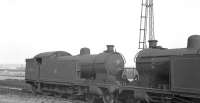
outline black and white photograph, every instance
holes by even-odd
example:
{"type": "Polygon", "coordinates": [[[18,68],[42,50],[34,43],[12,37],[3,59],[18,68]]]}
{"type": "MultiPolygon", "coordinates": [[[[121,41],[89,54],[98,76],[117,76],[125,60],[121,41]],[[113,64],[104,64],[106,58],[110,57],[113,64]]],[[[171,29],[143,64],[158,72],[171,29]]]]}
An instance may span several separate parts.
{"type": "Polygon", "coordinates": [[[0,0],[0,82],[0,103],[200,103],[200,13],[200,0],[0,0]]]}

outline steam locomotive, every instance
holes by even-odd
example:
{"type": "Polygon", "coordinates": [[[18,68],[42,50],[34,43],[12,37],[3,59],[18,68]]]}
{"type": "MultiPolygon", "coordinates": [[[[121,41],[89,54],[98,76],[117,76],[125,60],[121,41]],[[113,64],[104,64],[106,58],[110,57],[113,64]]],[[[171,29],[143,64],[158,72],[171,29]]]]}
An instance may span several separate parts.
{"type": "Polygon", "coordinates": [[[187,48],[169,49],[163,48],[159,46],[158,47],[156,41],[151,41],[148,49],[145,49],[139,52],[137,57],[136,60],[136,67],[140,75],[140,79],[137,82],[136,86],[147,89],[145,93],[149,93],[149,96],[156,101],[163,102],[172,103],[170,102],[181,103],[200,103],[200,69],[200,35],[193,35],[188,38],[187,48]],[[155,97],[157,98],[152,98],[155,97]]]}
{"type": "Polygon", "coordinates": [[[63,95],[83,95],[88,97],[86,98],[93,102],[97,101],[102,95],[105,103],[110,103],[111,99],[110,98],[114,93],[116,89],[120,86],[120,81],[124,80],[121,77],[124,67],[124,59],[122,55],[114,50],[114,45],[108,45],[107,50],[101,53],[95,55],[91,55],[89,48],[82,48],[79,55],[73,56],[66,52],[60,51],[41,53],[37,55],[33,58],[26,60],[26,82],[32,86],[34,92],[52,92],[59,93],[63,95]]]}
{"type": "Polygon", "coordinates": [[[41,53],[32,58],[26,60],[26,72],[25,76],[26,82],[32,86],[34,92],[42,93],[47,92],[51,92],[58,93],[62,95],[80,95],[84,97],[84,99],[90,103],[159,103],[200,103],[200,42],[200,35],[193,35],[188,38],[188,43],[187,48],[172,49],[168,49],[157,46],[157,41],[149,41],[149,48],[141,50],[138,54],[136,58],[136,68],[131,68],[135,72],[131,72],[131,76],[126,74],[125,71],[128,69],[124,67],[125,60],[122,55],[114,50],[114,45],[107,45],[107,50],[101,53],[95,55],[91,55],[89,48],[82,48],[79,55],[73,56],[66,52],[61,51],[41,53]],[[134,81],[128,81],[131,77],[134,81]],[[136,71],[139,73],[135,73],[136,71]]]}

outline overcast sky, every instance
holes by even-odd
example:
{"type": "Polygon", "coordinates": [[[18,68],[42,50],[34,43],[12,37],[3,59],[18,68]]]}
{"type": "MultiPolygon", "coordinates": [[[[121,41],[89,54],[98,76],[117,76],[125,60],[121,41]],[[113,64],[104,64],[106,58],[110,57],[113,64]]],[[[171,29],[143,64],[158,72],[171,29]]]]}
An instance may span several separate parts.
{"type": "MultiPolygon", "coordinates": [[[[80,48],[85,47],[90,47],[91,53],[95,54],[101,52],[106,49],[105,45],[110,44],[115,45],[117,51],[122,53],[125,57],[127,62],[126,66],[133,66],[134,64],[133,58],[138,50],[139,23],[140,19],[141,0],[0,0],[0,63],[25,63],[25,58],[30,58],[41,52],[60,50],[66,51],[74,55],[79,53],[80,48]]],[[[159,39],[159,45],[168,48],[182,48],[186,47],[186,41],[188,36],[194,34],[200,34],[200,0],[154,0],[155,30],[155,36],[158,41],[159,39]]]]}

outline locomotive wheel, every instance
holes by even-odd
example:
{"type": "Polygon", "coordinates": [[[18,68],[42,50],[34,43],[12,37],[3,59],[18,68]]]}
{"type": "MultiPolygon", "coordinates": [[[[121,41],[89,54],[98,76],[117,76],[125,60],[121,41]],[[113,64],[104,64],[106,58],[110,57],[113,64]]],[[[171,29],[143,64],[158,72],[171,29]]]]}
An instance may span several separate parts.
{"type": "Polygon", "coordinates": [[[87,103],[104,103],[102,99],[102,98],[95,96],[89,96],[88,99],[87,103]]]}
{"type": "Polygon", "coordinates": [[[136,100],[136,101],[132,103],[149,103],[149,102],[142,100],[136,100]]]}
{"type": "MultiPolygon", "coordinates": [[[[134,102],[134,100],[132,99],[128,99],[128,101],[127,99],[125,103],[138,103],[138,102],[134,102]]],[[[139,102],[139,103],[140,103],[141,102],[139,102]]]]}
{"type": "Polygon", "coordinates": [[[37,90],[36,86],[31,85],[33,86],[31,86],[31,91],[33,94],[37,94],[37,90]]]}
{"type": "Polygon", "coordinates": [[[107,95],[103,96],[103,103],[114,103],[114,99],[112,95],[107,95]]]}

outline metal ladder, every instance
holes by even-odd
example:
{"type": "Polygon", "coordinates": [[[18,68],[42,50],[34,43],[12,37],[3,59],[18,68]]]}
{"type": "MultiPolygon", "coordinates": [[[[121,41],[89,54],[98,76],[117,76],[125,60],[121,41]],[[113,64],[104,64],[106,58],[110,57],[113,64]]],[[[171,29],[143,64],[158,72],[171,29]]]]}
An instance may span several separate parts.
{"type": "Polygon", "coordinates": [[[154,22],[153,7],[153,0],[142,0],[141,12],[140,21],[140,27],[139,42],[139,49],[143,49],[147,48],[147,42],[146,38],[149,37],[149,40],[155,40],[154,31],[154,22]],[[148,34],[150,35],[147,35],[148,34]]]}

